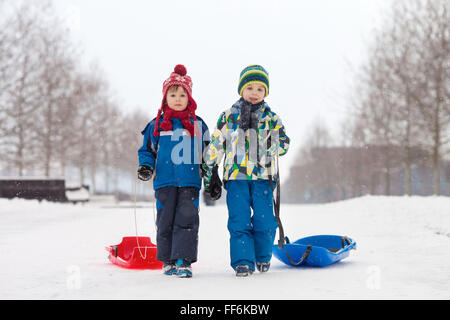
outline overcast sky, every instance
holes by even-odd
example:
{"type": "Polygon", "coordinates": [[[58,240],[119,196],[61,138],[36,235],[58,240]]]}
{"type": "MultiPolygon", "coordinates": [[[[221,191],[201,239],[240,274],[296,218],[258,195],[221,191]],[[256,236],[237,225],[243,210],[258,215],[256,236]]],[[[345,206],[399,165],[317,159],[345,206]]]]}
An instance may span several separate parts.
{"type": "Polygon", "coordinates": [[[134,0],[56,0],[57,7],[66,16],[75,40],[79,42],[87,59],[97,61],[105,73],[124,111],[141,109],[152,119],[160,106],[162,98],[162,83],[170,74],[176,64],[184,64],[194,81],[193,96],[198,105],[197,114],[201,116],[212,130],[221,112],[228,108],[239,98],[237,91],[239,74],[244,67],[250,64],[262,64],[270,74],[270,95],[266,100],[273,110],[281,116],[292,142],[291,152],[282,160],[281,165],[286,169],[292,165],[306,131],[316,119],[320,119],[332,128],[336,128],[345,116],[344,98],[352,79],[346,61],[356,66],[364,57],[365,49],[371,37],[371,31],[390,0],[297,0],[214,0],[164,1],[134,0]]]}

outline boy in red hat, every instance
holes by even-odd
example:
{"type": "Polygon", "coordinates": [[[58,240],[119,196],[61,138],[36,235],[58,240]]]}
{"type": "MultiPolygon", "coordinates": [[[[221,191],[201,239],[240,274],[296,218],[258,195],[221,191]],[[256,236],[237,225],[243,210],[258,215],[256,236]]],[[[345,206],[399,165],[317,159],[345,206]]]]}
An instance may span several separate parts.
{"type": "Polygon", "coordinates": [[[199,222],[199,195],[203,174],[202,169],[203,151],[209,143],[209,135],[208,128],[204,121],[196,115],[196,103],[192,96],[192,80],[187,74],[186,67],[177,64],[173,72],[163,85],[163,101],[156,118],[152,120],[142,132],[144,136],[143,145],[138,151],[139,159],[138,179],[148,181],[154,176],[153,183],[157,205],[157,259],[164,262],[163,272],[167,275],[175,275],[179,277],[188,278],[192,277],[192,269],[191,264],[197,261],[198,234],[199,222]]]}

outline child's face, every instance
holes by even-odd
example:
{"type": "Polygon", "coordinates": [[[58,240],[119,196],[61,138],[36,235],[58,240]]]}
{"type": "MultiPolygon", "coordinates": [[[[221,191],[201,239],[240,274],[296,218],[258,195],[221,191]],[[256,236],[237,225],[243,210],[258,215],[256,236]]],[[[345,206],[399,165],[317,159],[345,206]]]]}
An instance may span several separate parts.
{"type": "Polygon", "coordinates": [[[166,98],[167,104],[172,110],[179,111],[183,111],[187,108],[188,104],[188,96],[186,90],[182,87],[178,86],[180,87],[172,87],[168,89],[167,96],[166,98]]]}
{"type": "Polygon", "coordinates": [[[244,100],[253,104],[257,104],[263,101],[265,97],[265,88],[263,85],[256,83],[247,86],[243,91],[243,96],[244,100]]]}

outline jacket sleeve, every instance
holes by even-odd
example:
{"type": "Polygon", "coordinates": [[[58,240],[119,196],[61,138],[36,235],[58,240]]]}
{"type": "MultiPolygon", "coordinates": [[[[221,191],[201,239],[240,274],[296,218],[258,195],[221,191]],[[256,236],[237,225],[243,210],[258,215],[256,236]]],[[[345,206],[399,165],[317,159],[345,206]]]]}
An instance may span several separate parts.
{"type": "Polygon", "coordinates": [[[285,128],[279,116],[273,113],[271,124],[271,144],[269,150],[269,155],[273,157],[278,156],[283,156],[287,153],[289,149],[290,139],[286,134],[285,128]]]}
{"type": "Polygon", "coordinates": [[[207,173],[205,170],[206,165],[205,164],[205,158],[204,156],[210,144],[210,140],[211,140],[209,129],[206,123],[202,120],[202,162],[200,166],[202,174],[202,177],[204,177],[208,174],[207,173]]]}
{"type": "Polygon", "coordinates": [[[209,188],[212,171],[215,165],[219,165],[224,155],[225,145],[225,137],[224,130],[226,130],[226,117],[225,113],[222,113],[218,121],[210,142],[204,153],[203,165],[204,177],[204,184],[205,188],[209,188]]]}
{"type": "Polygon", "coordinates": [[[146,126],[146,127],[141,133],[143,136],[143,144],[138,151],[139,162],[139,166],[145,165],[155,170],[156,152],[156,144],[155,137],[153,137],[154,121],[153,121],[146,126]]]}

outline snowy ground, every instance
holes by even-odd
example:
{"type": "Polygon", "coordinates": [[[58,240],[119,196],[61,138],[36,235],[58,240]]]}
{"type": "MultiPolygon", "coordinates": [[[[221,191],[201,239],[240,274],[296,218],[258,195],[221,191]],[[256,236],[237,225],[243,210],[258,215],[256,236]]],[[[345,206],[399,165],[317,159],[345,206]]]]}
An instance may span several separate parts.
{"type": "MultiPolygon", "coordinates": [[[[119,208],[103,208],[98,205],[67,205],[18,200],[0,200],[0,299],[351,299],[450,299],[450,198],[436,197],[365,197],[348,201],[324,205],[282,205],[282,214],[286,233],[291,239],[318,234],[348,235],[358,242],[358,251],[352,251],[350,257],[337,264],[323,269],[309,268],[290,268],[274,259],[271,271],[266,274],[255,273],[251,278],[236,278],[229,264],[228,233],[226,227],[227,211],[225,206],[201,207],[199,262],[194,265],[194,279],[185,279],[163,276],[160,271],[132,271],[119,268],[109,263],[104,246],[120,243],[122,235],[135,235],[133,209],[129,207],[119,208]]],[[[155,238],[155,231],[152,205],[137,210],[140,234],[155,238]]]]}

